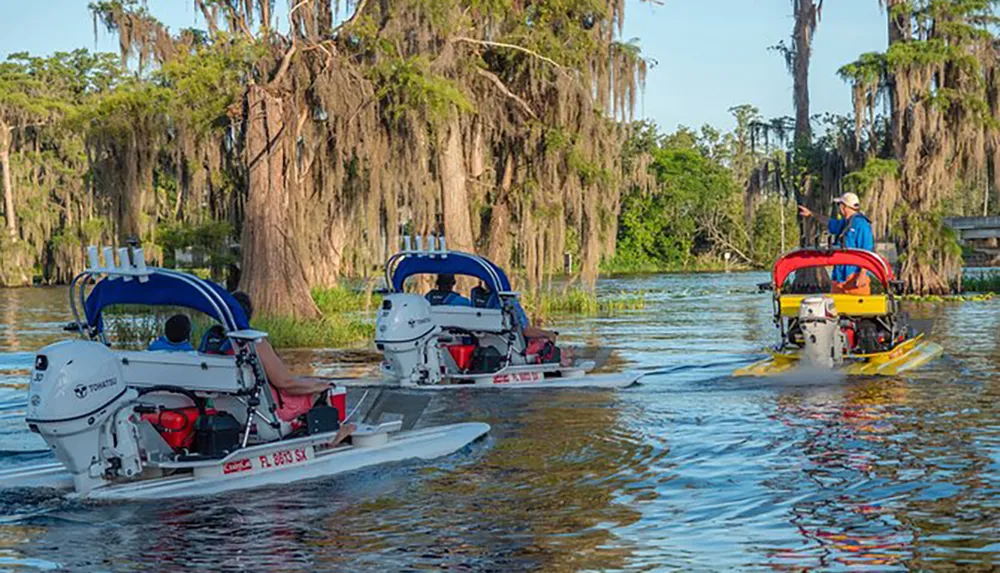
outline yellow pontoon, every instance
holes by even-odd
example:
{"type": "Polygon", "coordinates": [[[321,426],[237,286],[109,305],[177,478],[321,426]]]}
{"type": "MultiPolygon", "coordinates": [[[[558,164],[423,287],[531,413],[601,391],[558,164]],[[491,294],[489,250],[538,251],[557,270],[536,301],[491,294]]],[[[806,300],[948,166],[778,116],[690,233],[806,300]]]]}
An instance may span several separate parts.
{"type": "Polygon", "coordinates": [[[769,358],[734,371],[734,376],[767,376],[786,372],[802,364],[833,368],[850,375],[876,375],[893,376],[924,365],[939,356],[943,350],[939,344],[927,340],[923,334],[916,334],[906,323],[893,292],[896,285],[891,267],[883,258],[872,252],[854,249],[800,249],[784,255],[775,265],[771,282],[767,287],[774,292],[775,324],[781,331],[781,343],[769,358]],[[851,265],[866,270],[879,294],[814,294],[808,291],[823,290],[816,278],[833,265],[851,265]],[[803,281],[801,275],[792,279],[793,273],[809,268],[808,274],[811,280],[803,281]]]}

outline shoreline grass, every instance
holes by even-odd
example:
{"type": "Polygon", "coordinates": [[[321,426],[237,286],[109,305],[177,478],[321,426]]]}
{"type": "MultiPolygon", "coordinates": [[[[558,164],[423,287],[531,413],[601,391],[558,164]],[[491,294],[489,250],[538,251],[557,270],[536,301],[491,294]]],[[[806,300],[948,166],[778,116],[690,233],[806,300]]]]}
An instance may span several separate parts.
{"type": "Polygon", "coordinates": [[[991,292],[983,292],[979,293],[971,292],[961,294],[941,295],[901,295],[900,300],[908,302],[933,303],[982,302],[991,300],[995,297],[995,293],[991,292]]]}
{"type": "Polygon", "coordinates": [[[985,293],[1000,294],[1000,271],[990,271],[986,272],[963,276],[962,283],[962,291],[968,293],[985,293]]]}
{"type": "Polygon", "coordinates": [[[324,316],[318,319],[298,319],[286,317],[262,317],[251,322],[253,327],[268,333],[268,339],[276,349],[302,348],[335,348],[364,346],[374,338],[375,328],[373,323],[365,321],[324,316]]]}
{"type": "Polygon", "coordinates": [[[620,292],[610,297],[599,297],[593,292],[577,288],[573,288],[560,292],[543,292],[526,296],[522,304],[529,314],[533,313],[542,318],[555,315],[574,315],[588,316],[609,315],[625,311],[645,309],[646,304],[645,293],[639,292],[620,292]]]}
{"type": "Polygon", "coordinates": [[[328,316],[346,312],[370,311],[376,309],[381,303],[381,296],[374,293],[371,285],[361,290],[339,284],[330,288],[314,288],[311,292],[312,298],[324,316],[328,316]]]}

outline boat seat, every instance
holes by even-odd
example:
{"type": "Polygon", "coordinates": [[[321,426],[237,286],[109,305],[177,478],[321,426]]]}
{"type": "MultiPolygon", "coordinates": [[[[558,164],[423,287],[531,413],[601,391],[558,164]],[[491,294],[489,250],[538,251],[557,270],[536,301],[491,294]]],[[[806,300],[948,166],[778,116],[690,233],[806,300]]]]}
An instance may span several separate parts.
{"type": "Polygon", "coordinates": [[[810,295],[781,295],[779,299],[781,316],[790,318],[797,317],[802,300],[809,297],[821,296],[832,298],[839,314],[843,316],[865,317],[883,316],[889,314],[889,300],[887,295],[869,295],[865,296],[845,294],[829,294],[819,295],[814,294],[810,295]]]}
{"type": "MultiPolygon", "coordinates": [[[[137,351],[116,351],[120,358],[124,377],[127,385],[137,387],[146,387],[158,385],[177,385],[195,391],[230,393],[236,393],[248,388],[243,388],[234,356],[211,355],[192,352],[137,351]]],[[[252,384],[253,377],[248,370],[242,378],[248,384],[252,384]]]]}
{"type": "Polygon", "coordinates": [[[501,332],[503,327],[502,311],[498,309],[440,305],[431,307],[431,315],[436,324],[442,328],[453,327],[472,331],[489,332],[501,332]]]}

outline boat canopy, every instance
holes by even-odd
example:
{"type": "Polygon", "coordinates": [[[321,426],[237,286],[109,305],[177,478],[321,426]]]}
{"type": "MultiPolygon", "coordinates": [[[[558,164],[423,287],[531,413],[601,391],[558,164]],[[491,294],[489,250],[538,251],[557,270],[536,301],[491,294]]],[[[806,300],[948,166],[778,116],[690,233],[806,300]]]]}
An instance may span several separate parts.
{"type": "Polygon", "coordinates": [[[478,278],[488,285],[493,293],[508,292],[512,289],[508,278],[502,269],[490,261],[477,255],[456,251],[433,252],[421,251],[405,251],[392,256],[386,264],[387,280],[394,292],[403,292],[403,286],[406,279],[414,275],[423,274],[448,274],[470,276],[478,278]]]}
{"type": "Polygon", "coordinates": [[[794,271],[805,268],[845,265],[857,266],[870,272],[884,287],[888,287],[894,279],[893,269],[883,257],[874,252],[860,249],[799,249],[790,252],[779,258],[774,267],[773,278],[775,289],[780,289],[789,275],[794,271]]]}
{"type": "Polygon", "coordinates": [[[88,325],[99,333],[103,328],[102,311],[109,306],[119,304],[131,304],[151,306],[175,306],[197,310],[215,319],[230,331],[246,329],[250,327],[246,314],[234,297],[219,285],[184,273],[162,269],[151,270],[144,280],[126,280],[122,277],[107,277],[97,283],[86,298],[84,309],[88,325]]]}

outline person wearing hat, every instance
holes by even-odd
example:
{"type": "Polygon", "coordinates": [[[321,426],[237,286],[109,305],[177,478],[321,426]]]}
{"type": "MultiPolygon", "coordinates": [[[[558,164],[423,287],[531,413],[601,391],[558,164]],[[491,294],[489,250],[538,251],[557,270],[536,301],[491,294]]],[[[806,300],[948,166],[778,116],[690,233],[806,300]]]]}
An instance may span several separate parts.
{"type": "MultiPolygon", "coordinates": [[[[860,212],[861,205],[859,198],[855,193],[848,192],[835,199],[834,203],[838,204],[841,217],[835,220],[815,213],[803,205],[799,205],[799,212],[804,217],[814,217],[822,224],[826,224],[830,234],[834,236],[834,245],[844,248],[860,249],[870,251],[874,251],[874,238],[870,220],[860,212]]],[[[831,278],[833,283],[832,292],[862,295],[869,295],[871,290],[870,277],[860,267],[852,265],[836,265],[831,278]]]]}

